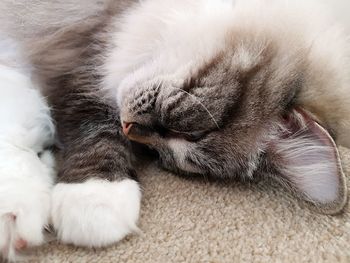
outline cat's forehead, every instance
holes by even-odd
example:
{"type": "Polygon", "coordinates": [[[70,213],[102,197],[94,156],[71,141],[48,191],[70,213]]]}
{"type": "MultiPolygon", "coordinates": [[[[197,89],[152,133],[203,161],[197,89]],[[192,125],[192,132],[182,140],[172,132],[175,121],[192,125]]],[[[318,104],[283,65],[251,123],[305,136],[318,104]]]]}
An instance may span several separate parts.
{"type": "MultiPolygon", "coordinates": [[[[233,24],[232,8],[228,1],[212,1],[204,0],[189,3],[189,8],[184,9],[184,1],[167,1],[167,5],[172,4],[166,9],[174,12],[159,12],[155,17],[154,12],[150,13],[142,13],[136,12],[129,17],[129,19],[122,21],[123,27],[127,30],[118,32],[114,37],[114,48],[109,52],[105,69],[107,73],[105,80],[105,85],[107,89],[116,91],[122,82],[128,78],[127,83],[132,79],[136,82],[158,75],[173,74],[186,71],[195,70],[214,57],[219,52],[224,49],[226,36],[229,29],[233,24]],[[137,26],[134,24],[136,19],[139,23],[137,26]]],[[[159,1],[159,6],[165,5],[159,1]]],[[[153,10],[158,8],[149,6],[153,10]]]]}
{"type": "Polygon", "coordinates": [[[250,41],[251,34],[245,32],[241,38],[236,37],[243,33],[232,30],[221,39],[221,44],[211,48],[199,50],[187,53],[186,49],[182,52],[176,48],[168,52],[161,53],[160,55],[129,74],[121,81],[118,90],[118,97],[121,101],[125,95],[135,89],[148,83],[152,85],[159,82],[167,82],[171,85],[180,88],[184,88],[188,82],[199,81],[205,80],[205,85],[209,86],[232,82],[239,74],[252,68],[263,60],[267,56],[272,56],[274,51],[274,47],[264,39],[257,41],[250,41]]]}

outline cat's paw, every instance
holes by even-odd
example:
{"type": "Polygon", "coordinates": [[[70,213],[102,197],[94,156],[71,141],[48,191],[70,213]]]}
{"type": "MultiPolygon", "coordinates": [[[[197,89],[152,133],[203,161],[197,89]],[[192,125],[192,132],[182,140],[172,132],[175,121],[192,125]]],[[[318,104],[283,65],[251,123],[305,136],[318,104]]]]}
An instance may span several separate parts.
{"type": "MultiPolygon", "coordinates": [[[[16,147],[9,147],[0,143],[0,243],[0,257],[12,261],[17,261],[20,257],[21,251],[29,247],[41,245],[44,241],[44,227],[49,223],[51,198],[51,190],[53,178],[53,168],[42,161],[36,154],[29,150],[20,150],[16,147]]],[[[50,160],[50,154],[46,152],[45,158],[50,160]]]]}
{"type": "Polygon", "coordinates": [[[102,180],[91,180],[83,183],[73,184],[65,184],[61,183],[55,186],[52,197],[52,221],[57,233],[58,237],[62,242],[79,246],[94,247],[100,247],[112,244],[120,240],[133,231],[137,230],[136,224],[139,216],[141,193],[138,183],[133,180],[125,179],[127,180],[111,182],[102,180]]]}
{"type": "Polygon", "coordinates": [[[30,181],[26,182],[17,182],[15,178],[11,183],[3,184],[5,182],[0,181],[0,253],[1,257],[10,261],[16,261],[20,258],[20,252],[27,248],[40,245],[44,242],[44,236],[43,234],[44,228],[48,223],[50,212],[50,189],[46,185],[34,184],[30,181]]]}

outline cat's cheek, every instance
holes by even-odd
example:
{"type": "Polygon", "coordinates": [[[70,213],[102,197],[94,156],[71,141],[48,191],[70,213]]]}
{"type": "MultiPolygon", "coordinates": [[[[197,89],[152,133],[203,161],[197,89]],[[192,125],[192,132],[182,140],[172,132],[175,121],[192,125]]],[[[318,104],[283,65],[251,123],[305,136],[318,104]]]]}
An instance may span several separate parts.
{"type": "Polygon", "coordinates": [[[167,142],[168,147],[172,150],[173,157],[175,161],[178,168],[186,172],[197,174],[201,174],[203,171],[198,167],[192,164],[187,161],[187,157],[192,154],[195,150],[194,151],[194,146],[189,142],[183,139],[169,139],[167,142]]]}
{"type": "Polygon", "coordinates": [[[119,241],[129,234],[138,230],[136,225],[139,215],[141,196],[140,188],[137,182],[129,179],[121,181],[110,182],[103,180],[91,180],[83,183],[73,184],[65,184],[61,183],[55,186],[52,197],[52,222],[60,240],[65,243],[89,247],[101,247],[109,245],[119,241]]]}

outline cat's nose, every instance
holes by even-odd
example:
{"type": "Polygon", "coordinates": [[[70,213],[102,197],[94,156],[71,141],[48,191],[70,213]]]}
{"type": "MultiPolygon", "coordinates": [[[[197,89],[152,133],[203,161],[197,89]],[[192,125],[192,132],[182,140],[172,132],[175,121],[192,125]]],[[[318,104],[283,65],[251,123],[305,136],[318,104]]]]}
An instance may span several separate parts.
{"type": "Polygon", "coordinates": [[[132,123],[126,122],[123,121],[122,126],[122,128],[123,132],[127,137],[129,133],[131,128],[133,125],[132,123]]]}

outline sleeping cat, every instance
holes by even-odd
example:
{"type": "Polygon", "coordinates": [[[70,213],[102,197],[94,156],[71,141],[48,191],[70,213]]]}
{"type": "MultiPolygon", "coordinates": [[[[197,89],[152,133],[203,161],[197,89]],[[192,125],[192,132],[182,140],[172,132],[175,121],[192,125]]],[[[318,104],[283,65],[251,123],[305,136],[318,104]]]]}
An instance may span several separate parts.
{"type": "MultiPolygon", "coordinates": [[[[61,242],[88,247],[100,247],[114,243],[135,230],[140,208],[141,192],[137,177],[130,160],[130,141],[141,143],[158,152],[160,166],[183,175],[250,179],[264,176],[275,180],[323,214],[334,214],[340,212],[346,203],[347,191],[336,142],[349,147],[350,112],[349,45],[346,33],[318,4],[307,4],[298,1],[252,0],[246,1],[202,0],[148,0],[144,1],[96,1],[96,11],[80,19],[50,23],[24,36],[17,32],[12,34],[21,43],[23,60],[27,60],[31,67],[24,72],[19,65],[7,66],[15,57],[1,60],[0,74],[2,82],[1,113],[0,161],[0,251],[4,257],[14,260],[17,251],[43,242],[42,229],[51,221],[61,242]],[[57,184],[53,185],[53,163],[45,147],[51,143],[53,135],[58,148],[57,167],[57,184]],[[56,130],[54,134],[46,102],[38,93],[39,88],[49,103],[56,130]]],[[[11,50],[14,44],[10,40],[3,50],[11,50]]],[[[62,0],[62,10],[73,8],[62,0]]],[[[48,3],[42,2],[42,9],[48,3]]]]}

